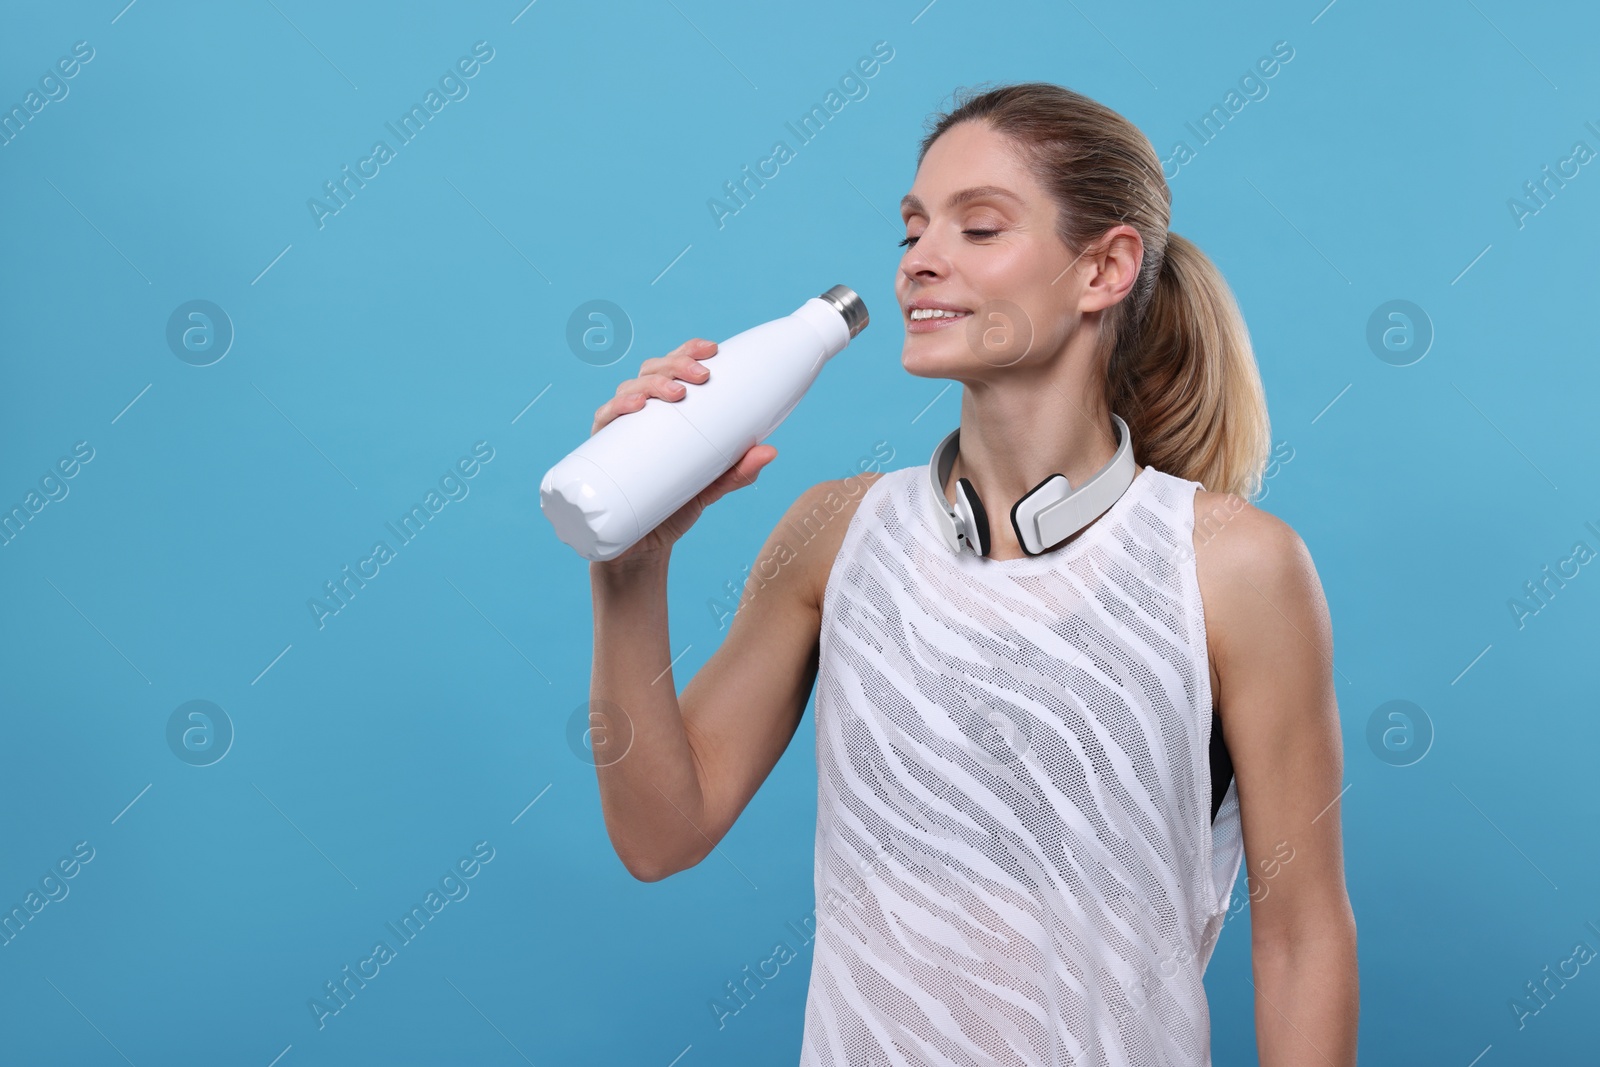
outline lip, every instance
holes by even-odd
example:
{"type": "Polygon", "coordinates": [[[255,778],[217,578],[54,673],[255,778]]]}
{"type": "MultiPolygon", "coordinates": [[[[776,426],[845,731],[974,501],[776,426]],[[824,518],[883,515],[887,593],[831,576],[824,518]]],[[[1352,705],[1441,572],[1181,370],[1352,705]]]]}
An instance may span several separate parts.
{"type": "Polygon", "coordinates": [[[971,309],[965,308],[946,302],[924,298],[918,298],[905,305],[903,312],[908,333],[926,333],[948,328],[965,321],[972,314],[971,309]],[[936,309],[966,313],[962,317],[954,318],[941,317],[932,319],[916,320],[911,319],[911,312],[917,309],[936,309]]]}

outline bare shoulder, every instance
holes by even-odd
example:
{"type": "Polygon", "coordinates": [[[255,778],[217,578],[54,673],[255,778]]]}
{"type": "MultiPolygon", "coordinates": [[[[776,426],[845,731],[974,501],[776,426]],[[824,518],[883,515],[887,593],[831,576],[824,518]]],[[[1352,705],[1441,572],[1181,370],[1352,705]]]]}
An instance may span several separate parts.
{"type": "Polygon", "coordinates": [[[790,507],[774,532],[768,548],[779,552],[787,550],[793,558],[801,559],[807,593],[813,606],[820,608],[827,580],[852,518],[868,491],[885,472],[879,471],[817,482],[801,493],[790,507]]]}
{"type": "Polygon", "coordinates": [[[1309,639],[1325,638],[1326,606],[1312,556],[1299,534],[1285,521],[1248,503],[1236,494],[1197,490],[1194,502],[1194,546],[1197,576],[1205,606],[1208,640],[1220,652],[1260,638],[1273,628],[1292,627],[1309,639]]]}

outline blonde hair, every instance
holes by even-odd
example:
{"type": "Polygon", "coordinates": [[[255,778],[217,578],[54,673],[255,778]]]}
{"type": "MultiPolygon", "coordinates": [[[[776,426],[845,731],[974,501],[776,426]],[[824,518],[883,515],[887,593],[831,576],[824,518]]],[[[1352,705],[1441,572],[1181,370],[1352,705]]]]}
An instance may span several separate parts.
{"type": "Polygon", "coordinates": [[[1126,222],[1140,233],[1145,249],[1139,275],[1126,297],[1101,320],[1107,355],[1105,404],[1129,424],[1137,462],[1202,484],[1205,489],[1250,498],[1259,490],[1272,445],[1265,396],[1246,325],[1229,287],[1212,261],[1194,243],[1168,230],[1171,198],[1159,158],[1147,137],[1123,115],[1059,84],[1032,82],[979,91],[958,89],[953,110],[931,119],[918,156],[919,165],[934,141],[957,122],[980,121],[1010,138],[1059,207],[1060,237],[1072,252],[1081,254],[1112,227],[1126,222]]]}

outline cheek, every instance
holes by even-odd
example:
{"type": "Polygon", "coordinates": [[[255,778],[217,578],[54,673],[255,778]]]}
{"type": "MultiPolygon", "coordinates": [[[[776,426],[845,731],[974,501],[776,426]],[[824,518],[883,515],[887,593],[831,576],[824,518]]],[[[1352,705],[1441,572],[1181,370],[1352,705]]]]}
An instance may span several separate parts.
{"type": "Polygon", "coordinates": [[[1054,289],[1050,282],[1061,270],[1054,257],[1046,257],[1033,241],[1003,235],[985,245],[974,245],[963,259],[964,270],[979,293],[993,299],[1003,298],[1021,304],[1026,302],[1031,305],[1038,297],[1054,289]]]}
{"type": "Polygon", "coordinates": [[[1054,346],[1069,333],[1076,318],[1068,310],[1072,305],[1071,274],[1062,275],[1058,264],[1009,256],[1006,262],[995,264],[995,273],[977,289],[993,313],[1007,315],[1016,320],[1018,330],[1031,332],[1037,343],[1054,346]]]}
{"type": "Polygon", "coordinates": [[[1034,332],[1036,349],[1042,347],[1057,351],[1077,327],[1082,317],[1075,311],[1078,277],[1073,271],[1073,260],[1054,249],[1048,254],[1035,248],[1005,251],[992,264],[994,284],[983,287],[991,299],[1009,301],[1020,309],[1034,332]]]}

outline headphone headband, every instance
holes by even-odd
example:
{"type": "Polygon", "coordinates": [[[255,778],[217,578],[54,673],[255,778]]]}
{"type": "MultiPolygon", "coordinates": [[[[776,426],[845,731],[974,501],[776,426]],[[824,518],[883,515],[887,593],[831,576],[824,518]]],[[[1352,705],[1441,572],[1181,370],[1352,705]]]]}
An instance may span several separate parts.
{"type": "MultiPolygon", "coordinates": [[[[1011,508],[1010,519],[1022,548],[1031,557],[1049,551],[1091,523],[1119,499],[1133,481],[1135,465],[1130,432],[1125,422],[1113,412],[1111,416],[1118,435],[1118,446],[1112,458],[1075,490],[1061,473],[1052,474],[1022,496],[1011,508]]],[[[945,498],[943,487],[952,469],[959,447],[959,425],[936,446],[928,467],[936,522],[946,545],[957,554],[965,547],[984,557],[990,548],[987,515],[969,479],[958,479],[955,506],[945,498]]]]}

